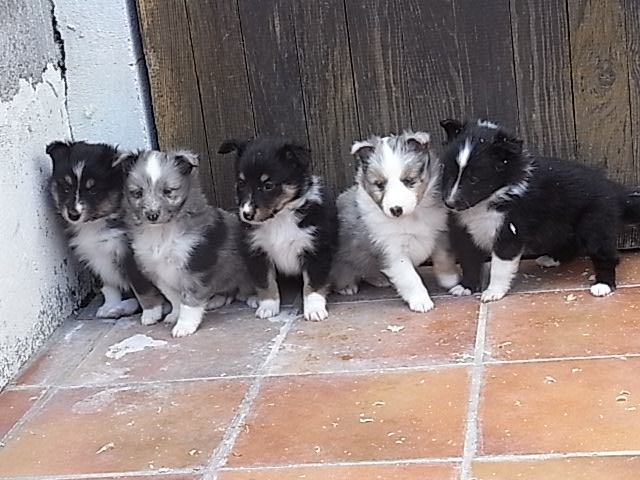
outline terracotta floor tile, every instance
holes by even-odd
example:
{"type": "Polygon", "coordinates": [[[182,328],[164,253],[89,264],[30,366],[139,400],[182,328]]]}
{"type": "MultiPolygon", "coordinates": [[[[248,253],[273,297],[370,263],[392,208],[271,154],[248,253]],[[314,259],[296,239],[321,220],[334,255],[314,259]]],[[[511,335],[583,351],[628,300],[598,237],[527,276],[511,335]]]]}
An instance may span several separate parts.
{"type": "Polygon", "coordinates": [[[330,318],[324,322],[296,322],[291,329],[271,367],[271,373],[286,373],[348,371],[389,367],[433,365],[469,361],[473,354],[479,302],[473,298],[437,298],[435,309],[425,314],[412,312],[399,300],[352,303],[330,305],[330,318]]]}
{"type": "Polygon", "coordinates": [[[301,467],[224,471],[219,473],[218,480],[297,480],[301,479],[310,480],[415,480],[455,480],[459,477],[455,466],[451,464],[406,464],[404,465],[360,465],[338,466],[301,467]]]}
{"type": "MultiPolygon", "coordinates": [[[[343,295],[333,292],[329,297],[330,303],[346,303],[360,301],[394,299],[399,297],[394,287],[375,287],[364,282],[360,284],[358,293],[355,295],[343,295]]],[[[432,270],[431,266],[425,266],[418,269],[425,285],[432,296],[450,296],[446,290],[438,285],[432,270]]]]}
{"type": "Polygon", "coordinates": [[[640,288],[619,288],[609,297],[594,297],[587,291],[581,291],[528,294],[512,294],[500,301],[489,305],[487,325],[487,348],[490,358],[505,360],[547,358],[574,356],[640,353],[640,288]]]}
{"type": "Polygon", "coordinates": [[[484,454],[597,452],[602,451],[640,450],[640,378],[637,373],[640,368],[640,357],[627,359],[600,359],[491,365],[486,368],[482,393],[480,416],[481,433],[480,452],[484,454]]]}
{"type": "Polygon", "coordinates": [[[79,368],[65,380],[67,385],[85,385],[160,380],[203,378],[252,374],[261,365],[271,348],[274,337],[278,335],[282,323],[257,319],[249,308],[240,309],[230,306],[221,311],[208,313],[199,330],[189,337],[177,339],[170,336],[170,326],[161,323],[150,326],[141,325],[137,319],[121,319],[112,330],[96,346],[79,368]],[[149,345],[146,349],[122,350],[123,341],[139,345],[149,345]]]}
{"type": "Polygon", "coordinates": [[[600,457],[578,458],[552,459],[524,461],[496,462],[476,462],[473,466],[473,479],[478,480],[598,480],[631,480],[640,470],[640,457],[634,456],[620,456],[618,457],[600,457]]]}
{"type": "Polygon", "coordinates": [[[41,349],[27,363],[21,370],[12,384],[19,385],[57,385],[70,375],[88,354],[99,339],[105,336],[114,325],[114,321],[100,320],[66,320],[47,341],[41,349]]]}
{"type": "MultiPolygon", "coordinates": [[[[525,260],[521,262],[520,267],[512,288],[512,292],[523,292],[545,290],[587,288],[594,282],[590,278],[593,274],[593,266],[588,258],[579,258],[555,268],[543,268],[535,264],[534,260],[525,260]]],[[[636,252],[621,252],[620,263],[617,268],[617,282],[619,286],[640,284],[640,254],[636,252]]]]}
{"type": "Polygon", "coordinates": [[[53,395],[41,410],[5,441],[5,446],[0,449],[0,476],[58,474],[75,474],[149,471],[162,468],[186,468],[206,465],[209,457],[221,440],[247,389],[247,382],[239,380],[216,380],[103,389],[89,388],[62,390],[53,395]]]}
{"type": "Polygon", "coordinates": [[[468,397],[468,370],[460,366],[436,370],[350,375],[280,377],[268,379],[261,389],[252,410],[228,460],[229,465],[236,466],[282,465],[299,463],[341,461],[386,460],[416,458],[452,457],[461,455],[464,419],[468,397]]]}
{"type": "Polygon", "coordinates": [[[14,426],[32,407],[45,390],[35,389],[15,390],[6,390],[0,393],[0,441],[14,426]]]}

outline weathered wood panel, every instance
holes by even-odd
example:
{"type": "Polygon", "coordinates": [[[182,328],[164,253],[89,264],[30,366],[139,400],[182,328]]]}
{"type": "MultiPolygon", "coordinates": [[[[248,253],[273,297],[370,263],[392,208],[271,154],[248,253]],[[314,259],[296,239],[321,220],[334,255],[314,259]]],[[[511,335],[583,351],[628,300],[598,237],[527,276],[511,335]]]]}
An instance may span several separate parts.
{"type": "Polygon", "coordinates": [[[189,148],[199,154],[201,161],[200,176],[205,192],[210,200],[214,200],[214,189],[201,107],[200,96],[193,55],[186,8],[183,0],[177,0],[169,2],[143,1],[137,2],[139,19],[147,68],[151,85],[152,101],[159,145],[161,149],[189,148]]]}
{"type": "Polygon", "coordinates": [[[531,0],[527,1],[511,0],[511,15],[514,49],[514,61],[517,84],[518,107],[520,131],[525,134],[529,150],[545,155],[567,158],[575,158],[575,127],[573,111],[567,4],[566,0],[531,0]]]}
{"type": "MultiPolygon", "coordinates": [[[[629,77],[631,128],[632,154],[632,168],[637,174],[640,170],[640,2],[637,0],[626,0],[624,16],[626,20],[627,44],[627,58],[629,77]]],[[[634,185],[640,187],[640,182],[637,176],[634,185]]]]}
{"type": "Polygon", "coordinates": [[[228,137],[250,137],[255,135],[255,128],[240,26],[240,22],[236,0],[186,0],[189,22],[194,48],[192,53],[198,78],[203,115],[207,137],[206,137],[215,188],[215,200],[217,205],[228,208],[234,204],[235,195],[234,190],[235,178],[231,157],[217,154],[218,147],[228,137]]]}
{"type": "Polygon", "coordinates": [[[356,107],[354,82],[350,55],[344,4],[342,0],[321,0],[309,2],[294,1],[296,35],[307,124],[310,147],[312,151],[314,169],[323,176],[336,192],[353,183],[354,161],[348,153],[351,142],[360,136],[356,107]]]}
{"type": "Polygon", "coordinates": [[[380,134],[384,132],[399,132],[410,127],[410,111],[402,34],[403,28],[401,16],[401,2],[397,0],[372,0],[367,2],[355,1],[346,1],[347,18],[356,92],[359,123],[362,136],[366,137],[373,134],[380,134]]]}
{"type": "Polygon", "coordinates": [[[239,0],[239,7],[247,66],[257,134],[269,136],[284,136],[308,144],[308,138],[300,79],[300,68],[298,60],[295,35],[292,0],[239,0]]]}
{"type": "Polygon", "coordinates": [[[580,161],[606,168],[610,177],[628,184],[639,184],[640,173],[634,166],[632,153],[628,63],[623,0],[600,1],[596,0],[573,0],[569,2],[570,36],[577,146],[577,155],[580,161]]]}

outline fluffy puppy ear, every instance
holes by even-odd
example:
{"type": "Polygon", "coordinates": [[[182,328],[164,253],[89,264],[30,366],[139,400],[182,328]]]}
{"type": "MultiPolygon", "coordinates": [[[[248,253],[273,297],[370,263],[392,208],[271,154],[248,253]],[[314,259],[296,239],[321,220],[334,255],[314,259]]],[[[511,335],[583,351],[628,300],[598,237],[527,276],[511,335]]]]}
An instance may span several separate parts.
{"type": "Polygon", "coordinates": [[[227,154],[232,152],[236,152],[238,156],[241,156],[249,140],[226,139],[220,146],[218,152],[220,154],[227,154]]]}
{"type": "Polygon", "coordinates": [[[190,173],[193,169],[199,165],[199,158],[197,154],[188,150],[179,150],[171,153],[176,163],[181,174],[186,175],[190,173]]]}
{"type": "Polygon", "coordinates": [[[117,155],[112,163],[111,167],[120,167],[123,171],[128,172],[138,159],[139,154],[138,152],[124,151],[118,151],[117,155]]]}
{"type": "Polygon", "coordinates": [[[57,163],[65,161],[69,157],[70,144],[65,142],[55,141],[48,144],[46,148],[46,152],[50,157],[52,161],[53,170],[55,171],[57,163]]]}
{"type": "Polygon", "coordinates": [[[408,146],[412,149],[420,151],[428,151],[430,139],[430,134],[426,132],[419,131],[417,132],[404,132],[404,137],[408,146]]]}
{"type": "Polygon", "coordinates": [[[357,159],[359,163],[363,164],[367,163],[375,148],[373,144],[370,140],[366,140],[362,141],[357,141],[352,144],[351,151],[350,153],[357,159]]]}
{"type": "Polygon", "coordinates": [[[305,146],[295,143],[287,142],[280,148],[278,152],[285,161],[289,163],[293,163],[304,169],[308,168],[311,162],[311,150],[305,146]]]}
{"type": "Polygon", "coordinates": [[[462,131],[464,127],[463,123],[457,120],[449,118],[450,119],[444,119],[439,122],[441,127],[445,130],[447,137],[447,142],[451,141],[462,131]]]}

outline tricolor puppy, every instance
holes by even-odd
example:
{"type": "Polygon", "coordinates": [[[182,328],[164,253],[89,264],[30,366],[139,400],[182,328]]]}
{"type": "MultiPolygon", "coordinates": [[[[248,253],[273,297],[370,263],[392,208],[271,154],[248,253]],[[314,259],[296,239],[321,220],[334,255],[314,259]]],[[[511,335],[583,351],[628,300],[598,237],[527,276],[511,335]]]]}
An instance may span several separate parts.
{"type": "Polygon", "coordinates": [[[447,232],[447,210],[442,202],[439,186],[440,162],[429,150],[429,134],[424,132],[405,132],[399,136],[375,137],[353,143],[351,152],[359,160],[355,185],[340,195],[337,202],[340,220],[340,242],[332,273],[332,282],[338,293],[355,294],[362,279],[375,285],[383,285],[387,278],[413,311],[424,312],[432,309],[434,304],[416,268],[428,259],[432,259],[438,283],[448,289],[457,289],[459,279],[454,258],[449,247],[447,232]]]}
{"type": "MultiPolygon", "coordinates": [[[[172,310],[163,320],[168,323],[176,323],[171,332],[174,337],[182,337],[194,333],[200,325],[206,308],[216,308],[233,300],[237,293],[246,298],[254,291],[237,248],[240,223],[235,216],[209,205],[200,188],[197,176],[198,157],[190,151],[163,152],[159,151],[144,151],[120,157],[120,161],[128,171],[125,189],[127,212],[126,218],[130,231],[135,258],[145,274],[149,276],[171,303],[172,310]]],[[[157,322],[162,316],[148,319],[148,324],[157,322]]]]}
{"type": "Polygon", "coordinates": [[[303,307],[305,319],[315,321],[324,320],[328,316],[325,299],[329,286],[329,272],[337,241],[337,222],[335,206],[328,196],[321,180],[310,172],[310,151],[305,147],[285,140],[260,138],[246,141],[226,140],[218,151],[223,154],[236,152],[235,165],[240,218],[245,225],[242,246],[246,264],[256,284],[259,303],[256,314],[260,319],[278,315],[280,308],[280,296],[276,276],[277,272],[291,276],[301,274],[303,279],[303,307]]]}
{"type": "Polygon", "coordinates": [[[152,315],[162,308],[162,298],[136,266],[127,237],[122,206],[124,176],[122,168],[114,163],[121,154],[111,145],[80,142],[63,142],[57,141],[49,144],[45,150],[53,161],[53,172],[50,185],[50,189],[56,208],[66,223],[70,244],[76,255],[101,279],[104,302],[99,308],[96,315],[101,318],[116,318],[133,314],[140,308],[136,298],[125,298],[133,288],[144,309],[143,316],[152,315]]]}
{"type": "Polygon", "coordinates": [[[490,281],[481,298],[484,302],[502,299],[509,290],[523,253],[548,254],[536,260],[540,266],[555,266],[581,253],[592,260],[595,271],[595,284],[590,288],[594,296],[608,295],[615,287],[615,271],[618,260],[616,238],[621,224],[640,222],[640,196],[609,180],[601,173],[580,163],[532,155],[523,149],[522,141],[494,123],[484,120],[462,122],[450,119],[440,122],[447,135],[447,145],[443,157],[443,197],[446,205],[455,212],[451,228],[452,241],[463,268],[463,284],[469,291],[479,287],[481,266],[487,254],[491,254],[490,281]]]}

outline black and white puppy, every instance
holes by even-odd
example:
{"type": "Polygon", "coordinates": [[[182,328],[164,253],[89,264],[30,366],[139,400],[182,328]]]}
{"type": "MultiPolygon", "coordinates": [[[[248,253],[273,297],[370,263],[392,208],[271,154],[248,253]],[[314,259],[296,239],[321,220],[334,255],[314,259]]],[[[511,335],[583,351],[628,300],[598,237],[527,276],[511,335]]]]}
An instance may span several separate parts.
{"type": "Polygon", "coordinates": [[[337,202],[340,221],[340,237],[339,248],[332,271],[332,282],[335,289],[342,294],[356,294],[361,279],[378,286],[390,281],[412,311],[425,312],[431,310],[434,304],[416,268],[428,259],[432,259],[437,280],[443,287],[457,291],[459,279],[454,256],[450,250],[447,231],[447,210],[442,201],[440,190],[440,161],[430,150],[429,134],[425,132],[405,132],[399,135],[371,138],[353,143],[352,154],[359,160],[355,185],[340,195],[337,202]]]}
{"type": "MultiPolygon", "coordinates": [[[[174,337],[182,337],[194,333],[202,321],[205,309],[225,305],[238,294],[248,299],[253,289],[238,249],[239,222],[236,216],[209,205],[200,187],[195,168],[199,162],[195,154],[188,151],[163,152],[159,151],[144,151],[136,154],[123,155],[120,160],[128,172],[125,186],[126,220],[129,227],[135,257],[142,270],[154,283],[171,303],[172,310],[163,320],[168,323],[176,323],[171,332],[174,337]]],[[[147,324],[155,323],[162,317],[148,318],[147,324]]]]}
{"type": "Polygon", "coordinates": [[[280,308],[280,296],[276,276],[277,272],[287,275],[303,275],[303,307],[305,320],[321,321],[327,318],[326,299],[329,286],[329,273],[337,241],[337,220],[335,207],[320,179],[310,173],[310,151],[305,147],[285,140],[264,138],[251,140],[227,140],[220,146],[219,153],[236,152],[235,165],[240,218],[245,224],[242,246],[246,264],[256,284],[259,303],[256,314],[260,319],[278,315],[280,308]]]}
{"type": "Polygon", "coordinates": [[[536,260],[540,266],[554,266],[577,255],[586,255],[591,259],[595,272],[595,284],[590,288],[594,296],[606,296],[615,288],[615,271],[618,260],[616,241],[621,224],[640,222],[640,196],[609,180],[600,172],[582,164],[559,159],[534,156],[523,149],[522,142],[497,124],[484,120],[463,122],[449,119],[440,122],[447,135],[447,144],[443,157],[443,197],[446,205],[455,212],[451,228],[452,240],[463,267],[463,285],[472,290],[479,286],[481,266],[486,254],[491,253],[490,282],[480,299],[485,302],[502,299],[509,290],[523,253],[546,254],[536,260]]]}
{"type": "Polygon", "coordinates": [[[162,298],[147,279],[140,272],[134,262],[126,231],[122,206],[124,175],[122,168],[114,164],[120,154],[115,147],[106,144],[96,143],[54,141],[45,148],[52,160],[53,168],[50,189],[56,208],[66,223],[70,244],[76,254],[102,282],[101,291],[105,300],[95,314],[101,318],[116,318],[134,314],[139,308],[138,299],[144,308],[143,317],[152,316],[162,309],[162,298]],[[138,298],[122,298],[133,288],[138,298]]]}

